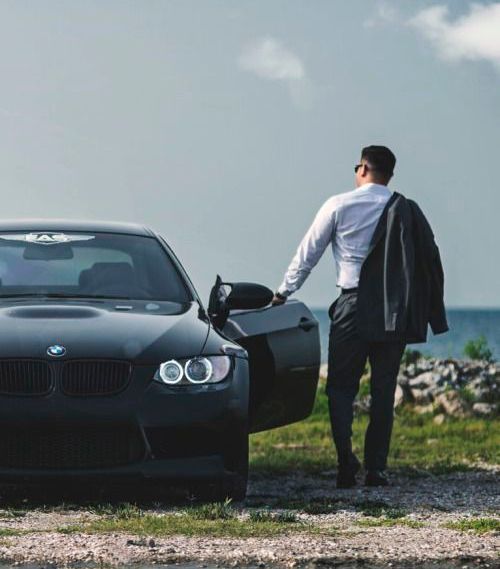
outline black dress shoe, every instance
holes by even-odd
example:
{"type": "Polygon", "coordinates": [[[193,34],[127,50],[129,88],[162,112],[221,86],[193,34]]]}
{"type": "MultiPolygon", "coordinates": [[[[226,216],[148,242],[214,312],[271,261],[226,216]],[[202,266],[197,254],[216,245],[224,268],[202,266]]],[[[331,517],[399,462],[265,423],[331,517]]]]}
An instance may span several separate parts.
{"type": "Polygon", "coordinates": [[[336,487],[340,489],[345,489],[354,487],[356,484],[356,475],[360,469],[361,465],[357,458],[354,456],[352,462],[345,464],[339,464],[337,474],[336,483],[336,487]]]}
{"type": "Polygon", "coordinates": [[[365,486],[388,486],[389,482],[386,476],[383,471],[379,470],[370,470],[366,472],[365,482],[365,486]]]}

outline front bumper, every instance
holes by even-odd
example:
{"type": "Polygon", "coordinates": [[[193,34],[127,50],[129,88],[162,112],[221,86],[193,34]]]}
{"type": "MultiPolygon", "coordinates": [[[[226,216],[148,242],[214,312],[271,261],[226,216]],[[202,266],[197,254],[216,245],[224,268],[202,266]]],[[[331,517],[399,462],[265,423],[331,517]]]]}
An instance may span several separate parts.
{"type": "Polygon", "coordinates": [[[101,477],[193,479],[206,478],[218,478],[231,473],[233,466],[231,455],[240,434],[247,429],[248,399],[248,361],[237,357],[230,377],[219,384],[181,387],[163,385],[152,380],[156,366],[135,366],[128,387],[120,393],[110,396],[69,397],[56,387],[50,394],[34,397],[0,396],[0,478],[4,480],[23,480],[76,477],[101,477]]]}

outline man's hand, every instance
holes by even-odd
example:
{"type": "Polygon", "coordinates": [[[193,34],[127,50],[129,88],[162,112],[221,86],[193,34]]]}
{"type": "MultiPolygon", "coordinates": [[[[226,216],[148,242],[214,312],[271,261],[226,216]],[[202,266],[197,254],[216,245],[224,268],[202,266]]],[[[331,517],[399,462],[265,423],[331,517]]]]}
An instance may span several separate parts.
{"type": "Polygon", "coordinates": [[[286,301],[286,297],[278,296],[275,293],[271,302],[272,306],[284,304],[286,301]]]}

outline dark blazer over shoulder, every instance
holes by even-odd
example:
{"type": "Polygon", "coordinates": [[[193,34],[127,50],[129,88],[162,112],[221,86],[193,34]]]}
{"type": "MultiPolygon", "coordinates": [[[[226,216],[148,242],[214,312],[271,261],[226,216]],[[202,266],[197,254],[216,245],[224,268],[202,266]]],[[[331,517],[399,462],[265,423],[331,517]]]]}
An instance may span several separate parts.
{"type": "Polygon", "coordinates": [[[443,297],[444,275],[439,252],[431,227],[417,203],[394,191],[382,213],[374,232],[367,255],[362,265],[358,285],[357,310],[357,325],[360,336],[369,341],[404,341],[408,343],[426,342],[427,337],[427,327],[429,323],[434,334],[445,333],[448,329],[443,297]]]}

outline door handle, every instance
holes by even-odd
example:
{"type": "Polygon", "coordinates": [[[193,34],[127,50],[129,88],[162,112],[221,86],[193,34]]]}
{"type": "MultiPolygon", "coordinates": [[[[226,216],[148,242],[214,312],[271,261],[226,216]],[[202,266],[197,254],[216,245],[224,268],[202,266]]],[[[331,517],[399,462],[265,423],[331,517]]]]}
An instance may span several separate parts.
{"type": "Polygon", "coordinates": [[[308,331],[317,326],[317,322],[315,320],[307,318],[308,317],[302,317],[299,322],[298,327],[303,330],[308,331]]]}

